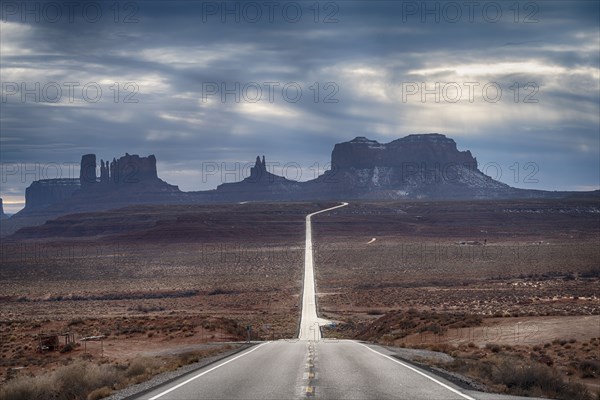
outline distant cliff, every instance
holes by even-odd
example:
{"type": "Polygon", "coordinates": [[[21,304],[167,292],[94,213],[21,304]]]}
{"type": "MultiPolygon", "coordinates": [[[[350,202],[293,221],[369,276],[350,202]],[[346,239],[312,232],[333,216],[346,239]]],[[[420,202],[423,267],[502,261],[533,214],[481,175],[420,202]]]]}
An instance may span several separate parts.
{"type": "Polygon", "coordinates": [[[218,186],[215,197],[224,201],[231,200],[235,201],[244,200],[291,200],[295,198],[302,184],[274,174],[268,171],[264,155],[262,159],[257,155],[255,165],[250,170],[250,175],[241,181],[233,183],[225,183],[218,186]]]}
{"type": "Polygon", "coordinates": [[[35,181],[27,188],[25,196],[26,200],[26,208],[29,210],[39,210],[54,204],[59,203],[71,197],[75,191],[79,190],[80,186],[79,179],[73,178],[65,178],[63,179],[47,179],[35,181]]]}
{"type": "Polygon", "coordinates": [[[87,190],[95,187],[120,186],[143,183],[150,184],[160,184],[165,182],[158,178],[156,164],[156,159],[154,155],[144,156],[126,154],[118,159],[114,158],[110,163],[101,159],[99,167],[100,176],[97,176],[98,167],[96,164],[96,158],[95,154],[89,154],[82,156],[80,172],[80,180],[82,184],[82,189],[87,190]]]}
{"type": "Polygon", "coordinates": [[[469,151],[458,151],[456,143],[442,134],[419,134],[417,135],[410,135],[386,144],[382,144],[364,137],[358,137],[348,142],[340,143],[335,145],[332,153],[331,162],[337,169],[346,169],[351,168],[358,169],[380,167],[401,168],[411,164],[418,166],[425,165],[429,168],[433,168],[437,165],[446,165],[451,164],[466,165],[476,169],[477,161],[469,151]]]}
{"type": "Polygon", "coordinates": [[[296,182],[274,174],[268,170],[265,157],[257,157],[248,177],[239,182],[221,184],[214,190],[194,192],[181,192],[178,187],[167,183],[158,177],[155,155],[144,157],[127,154],[110,162],[101,159],[98,166],[95,154],[82,155],[79,179],[52,179],[35,181],[26,189],[26,208],[2,223],[2,235],[13,232],[20,227],[40,223],[52,217],[76,212],[102,210],[136,204],[189,204],[248,201],[321,200],[476,199],[599,197],[600,192],[557,192],[517,189],[495,180],[478,170],[476,158],[468,151],[458,151],[455,141],[441,134],[413,134],[384,144],[362,137],[334,145],[331,157],[331,169],[315,179],[305,182],[296,182]]]}
{"type": "Polygon", "coordinates": [[[468,151],[459,151],[455,141],[441,134],[413,134],[384,144],[360,136],[350,141],[336,144],[331,154],[331,169],[315,179],[307,182],[296,182],[274,174],[268,170],[264,156],[257,157],[248,177],[239,182],[220,184],[216,190],[182,193],[178,188],[158,178],[155,155],[144,157],[127,154],[110,162],[101,159],[98,166],[95,154],[82,155],[79,179],[55,179],[35,181],[27,188],[25,213],[51,208],[53,213],[62,213],[75,210],[91,210],[131,204],[159,203],[163,204],[221,202],[256,200],[318,200],[357,199],[380,200],[409,199],[469,199],[562,197],[573,193],[517,189],[495,180],[478,170],[476,158],[468,151]]]}
{"type": "Polygon", "coordinates": [[[1,198],[0,199],[0,219],[5,219],[9,217],[4,213],[3,206],[3,202],[1,198]]]}
{"type": "Polygon", "coordinates": [[[441,134],[419,134],[404,137],[385,144],[362,137],[358,137],[348,142],[336,144],[333,150],[331,160],[332,169],[308,184],[315,192],[343,194],[349,198],[378,199],[427,198],[448,199],[471,198],[494,198],[516,196],[520,195],[514,189],[485,175],[477,169],[477,161],[469,151],[458,151],[455,141],[441,134]]]}
{"type": "Polygon", "coordinates": [[[179,193],[177,186],[170,185],[158,178],[156,166],[156,159],[154,155],[143,157],[127,154],[118,159],[114,158],[112,162],[101,160],[98,168],[95,154],[87,154],[82,156],[80,167],[80,178],[49,179],[34,181],[26,190],[26,205],[23,213],[37,212],[51,206],[58,210],[62,204],[69,207],[75,204],[87,209],[94,209],[96,204],[124,204],[142,202],[154,200],[164,193],[179,193]]]}

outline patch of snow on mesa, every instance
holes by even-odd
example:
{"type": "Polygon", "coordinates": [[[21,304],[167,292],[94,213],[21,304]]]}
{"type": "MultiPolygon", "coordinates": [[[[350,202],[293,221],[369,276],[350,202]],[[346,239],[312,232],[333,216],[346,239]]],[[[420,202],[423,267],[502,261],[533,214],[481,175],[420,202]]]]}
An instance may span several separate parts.
{"type": "Polygon", "coordinates": [[[374,186],[379,186],[379,170],[377,166],[375,166],[373,171],[372,182],[374,186]]]}
{"type": "Polygon", "coordinates": [[[454,179],[458,182],[462,183],[467,184],[472,187],[481,188],[502,188],[504,185],[491,179],[486,179],[485,175],[484,175],[478,171],[475,171],[464,166],[457,166],[455,169],[457,175],[454,179]]]}
{"type": "Polygon", "coordinates": [[[370,173],[370,170],[368,169],[359,169],[357,175],[359,179],[359,184],[363,185],[368,181],[370,173]]]}

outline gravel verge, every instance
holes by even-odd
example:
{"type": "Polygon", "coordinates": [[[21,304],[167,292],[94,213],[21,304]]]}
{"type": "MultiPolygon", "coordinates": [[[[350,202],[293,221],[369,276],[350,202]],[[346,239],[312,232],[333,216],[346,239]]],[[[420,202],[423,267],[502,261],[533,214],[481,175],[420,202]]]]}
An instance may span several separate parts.
{"type": "Polygon", "coordinates": [[[451,362],[455,359],[448,354],[429,350],[400,348],[388,346],[381,346],[394,353],[392,356],[400,360],[439,376],[449,381],[463,389],[469,390],[473,390],[481,392],[490,392],[489,388],[482,384],[464,375],[454,372],[445,370],[439,367],[426,364],[427,361],[438,362],[451,362]]]}

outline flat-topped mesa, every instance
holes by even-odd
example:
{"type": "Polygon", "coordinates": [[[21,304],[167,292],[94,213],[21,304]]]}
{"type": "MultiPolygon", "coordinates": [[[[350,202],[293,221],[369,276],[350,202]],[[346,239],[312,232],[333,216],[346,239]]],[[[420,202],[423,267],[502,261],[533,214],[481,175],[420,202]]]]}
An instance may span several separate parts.
{"type": "Polygon", "coordinates": [[[76,178],[61,178],[57,179],[45,179],[32,182],[30,186],[26,188],[25,196],[26,204],[26,209],[30,211],[44,208],[50,205],[62,202],[70,198],[80,187],[80,179],[76,178]]]}
{"type": "Polygon", "coordinates": [[[374,140],[370,140],[364,137],[358,137],[348,142],[336,144],[332,153],[332,167],[339,169],[354,168],[358,169],[380,167],[400,167],[407,164],[430,165],[444,165],[451,164],[476,166],[477,161],[469,151],[458,151],[456,144],[453,140],[441,134],[435,133],[431,134],[417,134],[398,139],[386,144],[382,144],[374,140]]]}
{"type": "MultiPolygon", "coordinates": [[[[150,192],[179,192],[178,188],[159,179],[157,175],[155,156],[142,157],[126,153],[125,156],[115,159],[111,162],[100,160],[100,175],[97,174],[96,154],[84,154],[81,159],[79,178],[70,178],[50,179],[34,181],[26,190],[26,205],[25,209],[29,211],[42,209],[55,204],[71,201],[78,202],[72,197],[81,198],[82,195],[85,200],[77,200],[81,203],[90,205],[99,194],[111,195],[123,189],[129,193],[139,193],[141,197],[150,192]],[[132,185],[138,183],[142,185],[132,185]]],[[[110,198],[103,197],[101,201],[106,203],[110,198]]]]}

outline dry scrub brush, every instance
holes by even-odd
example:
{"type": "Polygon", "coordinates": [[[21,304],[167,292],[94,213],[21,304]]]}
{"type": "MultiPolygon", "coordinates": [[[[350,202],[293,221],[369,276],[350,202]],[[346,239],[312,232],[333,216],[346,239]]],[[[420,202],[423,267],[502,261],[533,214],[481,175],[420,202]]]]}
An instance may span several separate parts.
{"type": "Polygon", "coordinates": [[[62,367],[51,373],[36,377],[29,376],[19,377],[6,383],[0,390],[0,400],[62,400],[85,399],[92,392],[105,386],[107,391],[120,380],[120,371],[116,366],[107,364],[100,365],[82,361],[78,361],[72,364],[62,367]]]}

